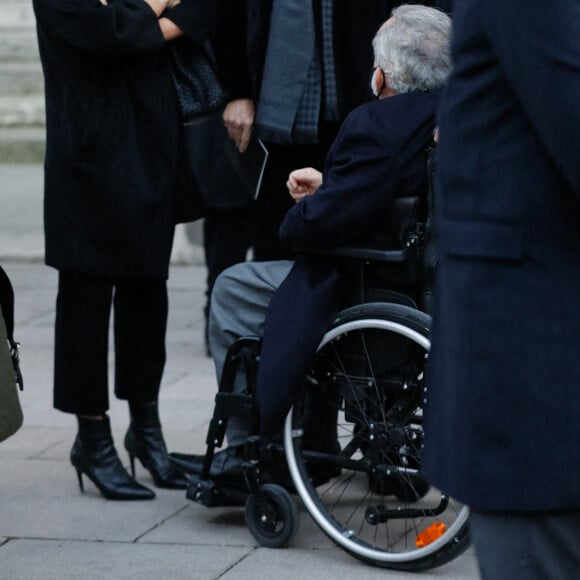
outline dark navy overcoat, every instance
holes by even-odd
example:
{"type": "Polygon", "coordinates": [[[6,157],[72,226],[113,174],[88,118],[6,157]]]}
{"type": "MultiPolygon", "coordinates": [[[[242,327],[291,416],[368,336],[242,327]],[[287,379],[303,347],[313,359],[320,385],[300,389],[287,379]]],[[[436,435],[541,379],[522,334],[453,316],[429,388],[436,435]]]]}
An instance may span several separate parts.
{"type": "MultiPolygon", "coordinates": [[[[425,188],[426,151],[431,143],[440,91],[403,94],[360,106],[348,115],[328,154],[323,175],[323,184],[313,195],[305,198],[288,212],[280,228],[280,235],[283,241],[293,247],[328,248],[357,243],[363,244],[379,239],[389,248],[401,248],[398,224],[392,213],[393,203],[396,198],[420,196],[425,188]]],[[[342,302],[343,284],[339,271],[331,259],[301,255],[270,303],[265,323],[258,377],[258,392],[262,433],[269,437],[279,429],[322,336],[342,302]]]]}
{"type": "Polygon", "coordinates": [[[443,103],[440,117],[438,222],[440,253],[436,284],[436,304],[429,371],[424,464],[428,476],[441,488],[477,509],[507,511],[561,510],[580,506],[580,194],[580,2],[464,0],[454,3],[454,68],[443,103]]]}

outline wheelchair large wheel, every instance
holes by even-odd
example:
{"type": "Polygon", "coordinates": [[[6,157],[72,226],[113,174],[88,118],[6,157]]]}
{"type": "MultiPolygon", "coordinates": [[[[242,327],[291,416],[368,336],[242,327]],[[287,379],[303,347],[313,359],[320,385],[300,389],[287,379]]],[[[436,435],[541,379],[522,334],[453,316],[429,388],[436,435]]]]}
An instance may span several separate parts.
{"type": "Polygon", "coordinates": [[[423,438],[422,411],[425,400],[424,370],[430,346],[429,335],[430,317],[404,305],[374,303],[357,306],[341,312],[321,342],[312,371],[307,375],[302,395],[287,417],[284,434],[287,462],[295,487],[310,515],[329,538],[351,555],[369,564],[401,570],[422,570],[442,565],[463,552],[469,545],[468,509],[431,486],[421,474],[421,453],[423,438]]]}

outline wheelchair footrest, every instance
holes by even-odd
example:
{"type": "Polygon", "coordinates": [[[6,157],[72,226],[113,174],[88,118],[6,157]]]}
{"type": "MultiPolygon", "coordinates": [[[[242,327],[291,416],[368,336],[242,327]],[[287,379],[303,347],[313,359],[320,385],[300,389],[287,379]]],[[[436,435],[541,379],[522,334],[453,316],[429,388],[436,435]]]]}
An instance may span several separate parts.
{"type": "Polygon", "coordinates": [[[253,396],[247,393],[218,392],[215,397],[215,408],[214,415],[222,417],[239,416],[251,416],[256,406],[255,400],[253,396]]]}
{"type": "Polygon", "coordinates": [[[191,483],[186,492],[186,497],[194,502],[199,503],[207,507],[229,507],[244,506],[249,494],[247,489],[243,489],[232,485],[221,484],[209,479],[205,480],[199,478],[199,476],[191,476],[191,483]]]}

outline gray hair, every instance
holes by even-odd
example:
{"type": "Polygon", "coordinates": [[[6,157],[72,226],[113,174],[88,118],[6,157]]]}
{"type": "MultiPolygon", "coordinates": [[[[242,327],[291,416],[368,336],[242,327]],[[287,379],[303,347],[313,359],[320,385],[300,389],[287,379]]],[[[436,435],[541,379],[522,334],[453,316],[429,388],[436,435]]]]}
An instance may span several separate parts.
{"type": "Polygon", "coordinates": [[[425,91],[437,89],[445,84],[451,69],[451,19],[444,13],[436,9],[421,5],[410,5],[406,4],[394,9],[391,15],[393,21],[379,30],[375,36],[373,43],[375,58],[375,66],[380,67],[387,75],[390,87],[397,93],[405,93],[418,90],[425,91]]]}

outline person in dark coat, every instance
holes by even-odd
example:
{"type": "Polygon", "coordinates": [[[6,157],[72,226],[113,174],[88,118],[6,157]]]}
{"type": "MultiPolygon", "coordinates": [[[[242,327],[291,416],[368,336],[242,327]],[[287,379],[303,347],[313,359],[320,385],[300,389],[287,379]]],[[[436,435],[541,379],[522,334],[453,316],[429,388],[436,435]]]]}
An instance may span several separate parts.
{"type": "Polygon", "coordinates": [[[294,258],[294,252],[279,240],[278,229],[292,203],[285,186],[289,172],[298,167],[311,166],[321,170],[329,148],[347,114],[356,107],[373,99],[368,86],[368,71],[373,59],[371,41],[378,27],[401,2],[394,0],[367,0],[360,2],[325,0],[221,0],[223,19],[215,45],[221,76],[232,98],[223,115],[224,122],[240,150],[244,150],[252,136],[262,139],[270,153],[259,195],[253,209],[252,237],[253,258],[258,261],[294,258]]]}
{"type": "Polygon", "coordinates": [[[471,508],[471,531],[483,579],[576,579],[580,570],[580,364],[580,267],[580,159],[578,141],[580,134],[580,2],[465,0],[454,4],[453,70],[441,109],[438,166],[437,225],[440,257],[436,275],[434,322],[427,379],[428,393],[425,415],[424,469],[429,480],[471,508]]]}
{"type": "MultiPolygon", "coordinates": [[[[432,142],[440,91],[450,71],[450,20],[447,15],[430,7],[409,5],[396,8],[374,39],[375,63],[372,85],[378,101],[360,106],[349,114],[329,152],[323,175],[310,168],[297,171],[290,176],[289,189],[295,198],[303,198],[286,214],[279,233],[286,244],[314,248],[330,248],[352,243],[383,241],[383,247],[402,248],[402,240],[398,237],[399,225],[393,208],[396,198],[417,198],[426,188],[426,152],[432,142]]],[[[210,311],[210,340],[219,382],[228,348],[239,337],[248,335],[263,336],[257,382],[257,389],[262,441],[267,441],[277,432],[323,335],[342,302],[343,280],[333,260],[300,255],[295,261],[246,262],[225,270],[216,281],[210,311]]],[[[214,456],[213,475],[239,467],[239,452],[248,434],[248,422],[234,416],[228,423],[227,435],[229,447],[214,456]]],[[[177,463],[192,472],[200,473],[203,457],[178,455],[177,463]]],[[[245,377],[238,373],[234,387],[239,392],[245,388],[245,377]]]]}
{"type": "MultiPolygon", "coordinates": [[[[252,258],[259,261],[291,258],[295,253],[279,240],[278,229],[285,213],[293,205],[285,189],[286,177],[293,168],[310,165],[320,169],[342,121],[353,108],[371,99],[367,71],[372,61],[371,40],[378,25],[386,19],[392,8],[402,2],[393,0],[366,0],[362,3],[328,0],[280,0],[267,2],[260,0],[221,0],[222,23],[214,41],[220,67],[220,75],[232,98],[223,115],[228,132],[243,152],[253,134],[265,140],[269,151],[269,158],[259,195],[255,203],[250,203],[242,187],[218,177],[211,187],[213,201],[208,203],[208,212],[204,224],[204,246],[208,271],[206,321],[213,285],[218,275],[229,266],[245,260],[248,249],[252,248],[252,258]],[[287,139],[275,134],[255,122],[272,86],[272,80],[264,87],[263,79],[266,65],[279,71],[289,84],[299,84],[312,62],[295,57],[307,39],[313,43],[312,54],[316,54],[323,74],[313,74],[309,81],[312,91],[320,102],[315,108],[313,125],[307,138],[295,131],[287,139]],[[300,10],[299,18],[289,17],[274,4],[285,4],[300,10]],[[290,65],[295,67],[294,71],[287,70],[290,65]]],[[[423,3],[448,8],[449,0],[431,2],[427,0],[423,3]]],[[[280,86],[280,94],[293,94],[289,86],[280,86]]],[[[284,108],[292,106],[292,99],[284,100],[284,108]]]]}
{"type": "Polygon", "coordinates": [[[252,172],[246,179],[238,163],[243,163],[247,168],[247,158],[236,150],[227,133],[227,129],[223,125],[221,110],[186,126],[186,141],[196,181],[203,195],[206,210],[203,222],[203,241],[205,264],[207,269],[206,288],[206,299],[203,310],[205,322],[204,329],[204,341],[207,355],[211,356],[208,339],[208,326],[209,304],[214,283],[220,273],[227,268],[245,260],[251,244],[251,210],[254,197],[252,189],[254,176],[252,172]]]}
{"type": "Polygon", "coordinates": [[[200,218],[204,209],[186,160],[178,107],[169,66],[167,42],[184,35],[198,43],[207,36],[215,13],[211,0],[197,0],[174,4],[171,0],[34,0],[39,46],[45,79],[47,130],[45,169],[45,221],[46,263],[59,271],[55,335],[54,407],[78,417],[79,431],[70,456],[82,490],[82,473],[88,476],[108,499],[151,499],[155,493],[132,479],[122,465],[113,444],[108,417],[108,339],[110,310],[114,307],[115,365],[115,395],[130,402],[131,422],[125,441],[133,469],[136,456],[150,472],[156,486],[182,488],[188,483],[168,461],[158,415],[157,400],[165,358],[165,334],[168,308],[166,282],[175,223],[200,218]]]}
{"type": "MultiPolygon", "coordinates": [[[[360,7],[348,2],[337,3],[332,0],[310,0],[295,2],[300,15],[298,19],[273,11],[275,3],[293,5],[295,1],[220,0],[221,24],[216,33],[213,43],[218,60],[220,75],[232,98],[223,115],[227,130],[241,151],[245,151],[252,133],[266,141],[270,154],[257,201],[250,200],[241,186],[232,181],[227,183],[217,178],[211,188],[215,202],[210,202],[204,225],[204,241],[206,264],[208,269],[205,337],[207,342],[207,318],[213,286],[218,275],[229,266],[245,260],[249,249],[254,260],[273,260],[293,257],[293,252],[279,241],[278,229],[285,213],[293,205],[285,187],[286,176],[293,169],[307,164],[322,168],[326,155],[340,125],[349,111],[370,99],[367,71],[372,59],[370,43],[379,23],[385,20],[392,7],[400,3],[392,0],[366,0],[360,7]],[[282,142],[275,136],[254,129],[255,109],[260,98],[266,98],[267,89],[261,90],[266,57],[273,59],[272,63],[283,71],[293,62],[297,70],[285,72],[286,78],[297,86],[304,80],[300,67],[307,73],[311,59],[295,62],[306,31],[310,29],[313,53],[320,59],[324,53],[320,41],[315,41],[314,36],[323,33],[323,17],[326,24],[326,53],[333,56],[328,75],[311,80],[317,99],[321,99],[323,88],[332,83],[332,110],[314,112],[316,131],[305,141],[297,136],[282,142]],[[278,43],[293,47],[291,51],[284,48],[281,52],[273,46],[278,43]],[[287,34],[300,37],[300,42],[292,42],[287,34]],[[274,40],[268,49],[269,37],[274,40]]],[[[327,107],[329,99],[323,98],[323,105],[327,107]]]]}

